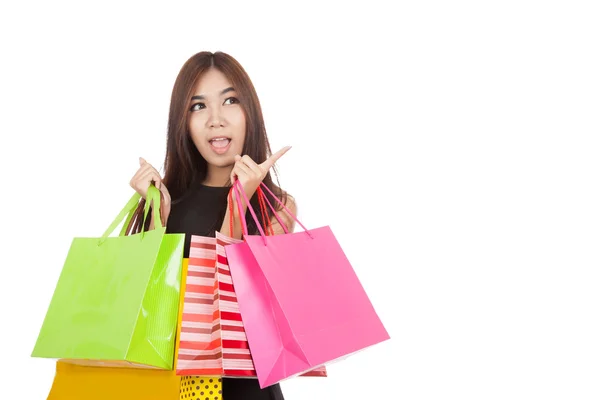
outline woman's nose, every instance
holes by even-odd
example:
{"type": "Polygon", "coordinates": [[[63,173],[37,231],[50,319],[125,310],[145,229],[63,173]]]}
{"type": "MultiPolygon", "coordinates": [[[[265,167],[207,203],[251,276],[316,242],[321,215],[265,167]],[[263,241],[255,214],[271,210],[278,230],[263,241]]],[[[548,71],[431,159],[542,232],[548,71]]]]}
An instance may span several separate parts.
{"type": "Polygon", "coordinates": [[[209,126],[211,127],[215,127],[224,126],[224,120],[220,109],[217,108],[212,110],[210,115],[209,122],[209,126]]]}

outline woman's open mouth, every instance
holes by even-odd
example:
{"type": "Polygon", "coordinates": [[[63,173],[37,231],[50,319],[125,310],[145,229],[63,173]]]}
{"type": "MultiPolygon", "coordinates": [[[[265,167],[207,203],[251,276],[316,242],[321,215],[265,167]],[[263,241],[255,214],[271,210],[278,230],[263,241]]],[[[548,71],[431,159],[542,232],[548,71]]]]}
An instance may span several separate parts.
{"type": "Polygon", "coordinates": [[[232,140],[226,137],[216,137],[218,138],[211,139],[209,142],[212,149],[215,153],[220,154],[224,154],[229,148],[232,140]]]}

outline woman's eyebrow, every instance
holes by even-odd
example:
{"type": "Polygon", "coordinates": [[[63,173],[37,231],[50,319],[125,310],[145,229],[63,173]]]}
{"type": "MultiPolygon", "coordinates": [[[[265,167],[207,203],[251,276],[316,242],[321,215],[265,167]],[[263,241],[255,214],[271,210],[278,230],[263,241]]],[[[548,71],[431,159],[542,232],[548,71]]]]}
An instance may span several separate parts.
{"type": "MultiPolygon", "coordinates": [[[[229,87],[221,91],[220,95],[226,94],[227,93],[231,91],[235,91],[236,90],[232,87],[229,87]]],[[[204,100],[206,96],[202,95],[196,95],[191,97],[192,100],[204,100]]]]}

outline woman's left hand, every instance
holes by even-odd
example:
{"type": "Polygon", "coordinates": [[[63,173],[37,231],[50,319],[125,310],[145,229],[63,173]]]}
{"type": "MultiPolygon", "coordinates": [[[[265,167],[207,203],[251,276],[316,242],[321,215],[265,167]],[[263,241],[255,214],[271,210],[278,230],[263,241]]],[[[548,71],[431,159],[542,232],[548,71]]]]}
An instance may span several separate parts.
{"type": "Polygon", "coordinates": [[[280,157],[284,155],[292,146],[288,146],[283,148],[276,153],[272,154],[265,162],[258,164],[251,159],[248,155],[241,156],[237,155],[235,157],[235,163],[231,173],[230,179],[233,185],[236,179],[240,181],[248,198],[251,198],[262,181],[263,181],[270,169],[280,157]]]}

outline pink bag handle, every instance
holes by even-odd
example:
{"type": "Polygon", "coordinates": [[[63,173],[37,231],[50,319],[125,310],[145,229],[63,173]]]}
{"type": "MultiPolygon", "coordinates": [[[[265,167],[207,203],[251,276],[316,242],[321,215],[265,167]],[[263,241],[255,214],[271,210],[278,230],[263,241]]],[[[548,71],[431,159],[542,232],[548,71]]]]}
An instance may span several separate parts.
{"type": "MultiPolygon", "coordinates": [[[[261,215],[263,219],[263,227],[268,236],[267,225],[271,230],[271,234],[274,234],[271,222],[271,220],[267,220],[265,223],[265,219],[268,218],[267,211],[265,203],[265,195],[259,187],[258,190],[258,197],[261,210],[261,215]]],[[[228,210],[230,211],[229,224],[229,230],[231,236],[234,230],[234,214],[233,201],[232,196],[234,191],[234,187],[232,186],[228,194],[228,210]]],[[[288,233],[287,228],[284,226],[283,228],[286,233],[288,233]]],[[[277,214],[277,219],[281,222],[277,214]]]]}
{"type": "MultiPolygon", "coordinates": [[[[304,230],[312,239],[312,236],[308,230],[297,218],[284,204],[262,181],[261,183],[262,188],[266,190],[287,212],[304,230]]],[[[286,233],[288,233],[285,225],[283,224],[274,208],[265,195],[264,199],[267,203],[273,212],[280,224],[283,228],[286,233]]]]}
{"type": "MultiPolygon", "coordinates": [[[[239,209],[240,215],[243,215],[240,200],[240,192],[244,199],[248,208],[249,209],[263,239],[264,244],[266,245],[266,236],[250,203],[243,189],[239,180],[235,180],[234,184],[236,200],[239,209]]],[[[309,237],[314,238],[307,229],[283,203],[262,181],[261,183],[262,187],[271,195],[304,230],[308,235],[309,237]]],[[[286,233],[288,233],[286,228],[266,196],[263,197],[271,209],[286,233]]],[[[245,235],[248,235],[248,230],[245,222],[245,218],[241,218],[243,231],[245,235]]]]}
{"type": "MultiPolygon", "coordinates": [[[[309,237],[313,238],[309,231],[299,220],[284,204],[262,181],[261,185],[287,212],[304,230],[308,235],[309,237]]],[[[285,226],[279,218],[278,213],[276,212],[266,196],[264,196],[264,199],[270,207],[280,224],[284,227],[284,231],[286,231],[285,226]]]]}
{"type": "Polygon", "coordinates": [[[272,210],[273,214],[276,218],[280,225],[283,229],[285,233],[286,234],[290,233],[289,232],[286,225],[284,223],[281,219],[276,211],[266,196],[263,195],[262,198],[270,208],[272,210]]]}
{"type": "Polygon", "coordinates": [[[250,211],[253,218],[263,239],[263,243],[267,246],[266,240],[266,236],[250,203],[242,187],[240,182],[236,179],[233,186],[235,190],[234,195],[237,204],[240,217],[242,225],[243,234],[247,236],[249,234],[247,226],[242,208],[241,201],[241,197],[242,195],[247,205],[248,210],[250,211]],[[241,196],[239,195],[241,191],[241,196]]]}

